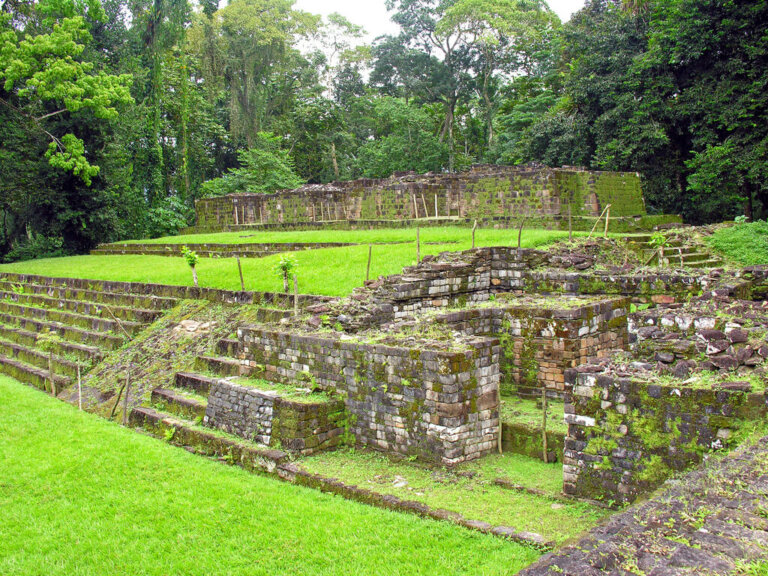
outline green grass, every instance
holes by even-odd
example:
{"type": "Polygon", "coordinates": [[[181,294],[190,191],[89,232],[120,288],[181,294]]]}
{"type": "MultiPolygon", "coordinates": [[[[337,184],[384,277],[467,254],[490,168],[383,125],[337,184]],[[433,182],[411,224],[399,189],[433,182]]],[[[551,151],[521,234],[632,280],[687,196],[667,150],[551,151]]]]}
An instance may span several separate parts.
{"type": "MultiPolygon", "coordinates": [[[[78,256],[38,260],[0,265],[0,272],[28,273],[46,276],[181,285],[191,285],[192,279],[189,268],[182,257],[120,255],[116,256],[78,256]]],[[[297,275],[300,293],[339,296],[348,294],[356,287],[362,285],[365,278],[368,250],[366,245],[348,247],[301,251],[292,254],[298,263],[297,275]]],[[[380,246],[374,246],[371,269],[371,278],[400,273],[404,267],[416,263],[415,243],[380,246]]],[[[240,284],[236,261],[232,258],[202,258],[197,266],[200,285],[204,287],[239,290],[240,284]]],[[[275,255],[264,258],[241,260],[247,290],[274,292],[282,292],[282,281],[273,271],[281,256],[275,255]]],[[[471,248],[471,235],[466,229],[437,229],[422,230],[422,242],[443,241],[447,237],[464,239],[457,244],[422,245],[422,255],[471,248]]],[[[489,245],[516,244],[516,230],[482,230],[478,236],[477,246],[489,245]]],[[[543,230],[526,230],[523,234],[523,247],[538,247],[564,237],[563,232],[543,230]]],[[[324,232],[280,233],[289,234],[295,242],[305,234],[324,234],[330,242],[338,232],[324,232]]],[[[404,231],[376,230],[376,234],[399,233],[404,231]]],[[[345,234],[364,234],[361,232],[345,232],[345,234]]],[[[407,231],[412,239],[415,232],[407,231]]],[[[279,233],[266,233],[270,237],[279,233]]]]}
{"type": "MultiPolygon", "coordinates": [[[[394,229],[352,230],[312,230],[302,231],[228,232],[174,236],[145,240],[135,240],[119,243],[136,244],[240,244],[263,243],[305,243],[326,242],[359,243],[416,242],[416,230],[407,228],[394,229]]],[[[449,227],[428,227],[420,230],[420,237],[422,242],[454,243],[459,242],[471,247],[471,228],[449,227]]],[[[517,245],[517,230],[488,228],[476,230],[476,241],[478,246],[503,245],[517,245]]],[[[525,230],[522,235],[529,237],[531,232],[540,233],[547,237],[553,234],[559,237],[567,236],[567,232],[543,230],[525,230]]],[[[574,233],[579,236],[585,233],[574,233]]]]}
{"type": "MultiPolygon", "coordinates": [[[[542,410],[537,405],[537,400],[533,399],[510,396],[502,397],[501,418],[503,422],[513,424],[521,424],[531,429],[540,430],[542,426],[542,410]]],[[[548,409],[547,430],[567,434],[567,426],[564,421],[564,406],[562,401],[549,400],[548,409]]]]}
{"type": "Polygon", "coordinates": [[[768,264],[768,222],[764,221],[759,222],[738,224],[732,227],[719,229],[708,239],[711,246],[729,259],[744,265],[751,265],[768,264]]]}
{"type": "Polygon", "coordinates": [[[563,502],[556,500],[562,489],[562,465],[550,464],[515,454],[494,455],[459,466],[456,470],[433,469],[406,461],[397,462],[380,453],[354,451],[349,449],[317,454],[300,460],[299,464],[310,472],[317,473],[384,494],[394,495],[400,498],[422,502],[434,508],[440,508],[460,513],[466,518],[538,533],[550,540],[561,543],[580,534],[593,526],[606,515],[605,511],[583,503],[572,501],[563,502]],[[548,492],[551,498],[502,488],[493,483],[498,477],[519,485],[548,492]]]}
{"type": "Polygon", "coordinates": [[[0,378],[0,574],[33,576],[225,574],[229,576],[293,574],[311,575],[366,574],[512,574],[536,559],[540,554],[533,549],[443,523],[377,509],[249,473],[193,455],[74,408],[5,377],[0,378]]]}

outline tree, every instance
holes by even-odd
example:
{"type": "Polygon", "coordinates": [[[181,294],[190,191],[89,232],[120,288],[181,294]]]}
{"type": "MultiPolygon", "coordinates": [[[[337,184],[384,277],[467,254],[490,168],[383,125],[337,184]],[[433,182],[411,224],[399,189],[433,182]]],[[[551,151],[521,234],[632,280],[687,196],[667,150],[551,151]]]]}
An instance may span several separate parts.
{"type": "Polygon", "coordinates": [[[303,181],[294,171],[293,161],[288,152],[280,147],[280,138],[270,133],[259,133],[256,138],[254,147],[248,150],[241,151],[237,154],[242,167],[231,170],[222,177],[206,182],[203,186],[203,196],[215,196],[236,193],[266,193],[286,189],[293,189],[302,185],[303,181]]]}
{"type": "Polygon", "coordinates": [[[112,120],[118,117],[118,108],[133,102],[128,89],[131,81],[130,75],[114,75],[95,70],[94,64],[81,58],[86,45],[91,38],[85,16],[98,20],[104,18],[104,12],[98,0],[82,4],[69,0],[58,2],[44,0],[35,6],[36,23],[15,30],[11,14],[0,14],[0,79],[3,83],[2,105],[13,110],[19,117],[47,136],[50,141],[46,155],[51,166],[71,172],[88,185],[99,172],[99,167],[88,162],[84,141],[71,132],[57,133],[54,125],[62,115],[90,113],[93,119],[112,120]]]}

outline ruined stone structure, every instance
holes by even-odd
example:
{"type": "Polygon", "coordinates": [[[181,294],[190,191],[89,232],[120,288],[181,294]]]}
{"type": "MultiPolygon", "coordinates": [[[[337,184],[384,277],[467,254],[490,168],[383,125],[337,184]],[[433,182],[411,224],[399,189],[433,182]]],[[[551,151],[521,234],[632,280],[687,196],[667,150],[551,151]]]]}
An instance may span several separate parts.
{"type": "Polygon", "coordinates": [[[569,168],[555,169],[532,165],[519,167],[501,166],[477,166],[466,172],[454,174],[399,174],[387,179],[365,179],[321,185],[308,185],[298,189],[270,194],[239,194],[199,200],[196,205],[197,219],[196,232],[242,228],[250,226],[275,227],[310,227],[318,225],[400,226],[418,221],[422,223],[475,220],[486,222],[514,223],[525,217],[529,223],[547,227],[567,227],[569,206],[575,229],[591,228],[596,218],[610,203],[614,229],[649,229],[653,224],[680,220],[675,217],[650,217],[646,215],[639,174],[633,173],[595,172],[569,168]]]}

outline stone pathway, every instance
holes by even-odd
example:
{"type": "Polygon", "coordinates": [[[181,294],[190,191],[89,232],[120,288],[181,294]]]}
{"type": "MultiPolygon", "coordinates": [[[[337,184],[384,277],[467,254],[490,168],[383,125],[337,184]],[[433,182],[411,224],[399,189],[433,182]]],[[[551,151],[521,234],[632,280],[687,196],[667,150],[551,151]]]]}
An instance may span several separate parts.
{"type": "Polygon", "coordinates": [[[638,575],[657,576],[743,574],[748,575],[768,575],[768,436],[751,446],[742,448],[722,458],[716,457],[680,479],[668,482],[663,489],[649,500],[612,517],[605,524],[594,529],[577,543],[545,556],[537,563],[520,572],[520,576],[555,576],[638,575]]]}

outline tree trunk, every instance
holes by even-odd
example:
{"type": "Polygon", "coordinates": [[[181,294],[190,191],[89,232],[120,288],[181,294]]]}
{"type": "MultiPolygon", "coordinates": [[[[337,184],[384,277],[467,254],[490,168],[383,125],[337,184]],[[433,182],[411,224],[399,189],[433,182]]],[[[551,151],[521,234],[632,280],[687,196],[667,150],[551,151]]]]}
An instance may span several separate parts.
{"type": "Polygon", "coordinates": [[[335,179],[338,181],[340,177],[339,167],[338,164],[335,143],[331,142],[331,150],[332,162],[334,173],[335,179]]]}

